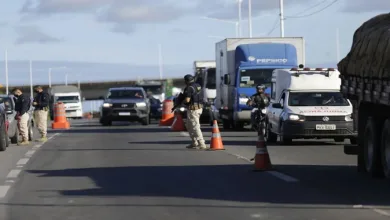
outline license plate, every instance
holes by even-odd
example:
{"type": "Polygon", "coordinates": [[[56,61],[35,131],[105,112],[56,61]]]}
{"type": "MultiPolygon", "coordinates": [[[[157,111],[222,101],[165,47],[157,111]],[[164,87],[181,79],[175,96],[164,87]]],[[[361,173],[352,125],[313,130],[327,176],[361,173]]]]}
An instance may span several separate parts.
{"type": "Polygon", "coordinates": [[[327,125],[323,125],[319,124],[321,125],[316,125],[316,130],[336,130],[336,125],[326,124],[327,125]]]}
{"type": "Polygon", "coordinates": [[[130,114],[130,112],[119,112],[119,115],[122,116],[129,116],[130,114]]]}

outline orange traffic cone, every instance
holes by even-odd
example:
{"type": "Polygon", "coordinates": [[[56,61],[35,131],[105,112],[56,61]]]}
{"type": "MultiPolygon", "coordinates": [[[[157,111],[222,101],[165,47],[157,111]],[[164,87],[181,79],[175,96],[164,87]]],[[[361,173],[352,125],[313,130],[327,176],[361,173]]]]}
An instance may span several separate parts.
{"type": "Polygon", "coordinates": [[[179,113],[175,113],[175,118],[172,124],[171,129],[173,131],[186,131],[186,128],[184,124],[184,121],[181,114],[179,113]]]}
{"type": "Polygon", "coordinates": [[[159,123],[159,126],[171,126],[173,124],[174,118],[174,114],[171,109],[173,108],[173,101],[168,99],[163,102],[162,113],[162,117],[159,123]]]}
{"type": "Polygon", "coordinates": [[[67,122],[65,107],[63,103],[61,102],[59,102],[54,105],[54,121],[52,124],[52,129],[70,129],[70,124],[68,120],[67,122]]]}
{"type": "Polygon", "coordinates": [[[264,136],[263,134],[259,134],[258,139],[256,146],[256,154],[254,158],[254,162],[255,170],[253,171],[264,171],[271,170],[272,168],[272,164],[268,152],[264,136]]]}
{"type": "Polygon", "coordinates": [[[219,129],[217,120],[214,120],[213,122],[212,135],[210,143],[210,150],[225,150],[223,144],[221,136],[219,129]]]}

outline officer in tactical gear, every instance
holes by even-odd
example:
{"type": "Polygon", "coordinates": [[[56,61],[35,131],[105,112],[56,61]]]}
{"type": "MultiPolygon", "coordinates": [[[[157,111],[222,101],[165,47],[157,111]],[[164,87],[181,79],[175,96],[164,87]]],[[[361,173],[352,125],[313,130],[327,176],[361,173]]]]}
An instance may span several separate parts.
{"type": "Polygon", "coordinates": [[[47,120],[49,108],[49,101],[50,97],[48,93],[44,91],[43,90],[42,86],[37,86],[36,85],[35,90],[36,95],[33,101],[34,111],[34,118],[39,132],[41,136],[41,137],[38,141],[42,142],[46,142],[47,140],[47,120]]]}
{"type": "Polygon", "coordinates": [[[192,144],[186,147],[192,149],[206,149],[207,147],[205,143],[201,129],[199,120],[201,115],[203,111],[203,99],[201,91],[201,85],[195,82],[194,76],[188,74],[184,76],[184,81],[185,79],[186,86],[183,92],[184,98],[183,104],[187,105],[187,127],[190,136],[192,140],[192,144]]]}
{"type": "MultiPolygon", "coordinates": [[[[262,84],[260,84],[256,86],[256,89],[257,93],[253,94],[249,99],[247,103],[248,106],[254,106],[258,107],[258,111],[263,109],[269,106],[270,102],[269,98],[266,96],[264,92],[266,88],[266,86],[262,84]]],[[[256,112],[252,112],[251,115],[252,128],[256,123],[255,120],[256,112]]]]}

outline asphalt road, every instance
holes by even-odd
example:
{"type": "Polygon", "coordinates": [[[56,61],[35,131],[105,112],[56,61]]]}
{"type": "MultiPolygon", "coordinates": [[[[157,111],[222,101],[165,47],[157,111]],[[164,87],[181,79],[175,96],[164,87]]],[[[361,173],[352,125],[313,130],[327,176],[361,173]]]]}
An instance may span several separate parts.
{"type": "MultiPolygon", "coordinates": [[[[72,129],[67,131],[50,131],[51,135],[58,134],[42,146],[37,144],[27,147],[12,146],[5,152],[0,153],[0,186],[1,207],[0,212],[0,219],[9,220],[84,220],[88,219],[99,220],[131,219],[142,220],[194,220],[205,219],[244,220],[249,219],[286,220],[319,220],[340,219],[347,220],[388,219],[390,215],[389,204],[390,185],[387,181],[372,179],[356,172],[355,157],[344,155],[341,146],[331,142],[305,141],[289,146],[272,145],[268,147],[275,170],[268,172],[252,172],[253,164],[248,160],[254,156],[256,140],[256,134],[250,131],[238,132],[221,132],[226,150],[213,152],[184,149],[188,142],[188,134],[184,132],[172,132],[167,128],[155,125],[145,126],[134,124],[117,125],[110,127],[101,127],[94,121],[72,121],[72,129]]],[[[208,126],[204,129],[205,136],[210,140],[211,130],[208,126]]]]}

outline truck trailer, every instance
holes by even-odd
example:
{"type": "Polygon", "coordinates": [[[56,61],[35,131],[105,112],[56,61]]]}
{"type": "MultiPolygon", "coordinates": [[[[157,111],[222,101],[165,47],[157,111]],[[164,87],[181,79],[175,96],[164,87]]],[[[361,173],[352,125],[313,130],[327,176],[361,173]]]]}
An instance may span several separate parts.
{"type": "Polygon", "coordinates": [[[229,38],[217,43],[216,44],[216,95],[215,106],[219,111],[219,116],[222,120],[224,129],[231,129],[229,128],[241,129],[246,124],[250,124],[250,116],[252,108],[246,105],[249,96],[257,92],[255,88],[257,84],[263,84],[267,86],[266,93],[270,94],[271,81],[273,70],[277,69],[292,68],[305,65],[305,43],[302,37],[284,38],[229,38]]]}
{"type": "Polygon", "coordinates": [[[353,103],[353,109],[354,127],[358,133],[358,138],[357,143],[350,145],[344,145],[344,152],[347,154],[357,154],[357,166],[359,172],[366,172],[375,177],[383,177],[390,178],[390,28],[390,13],[379,15],[363,23],[355,32],[351,49],[347,56],[338,63],[338,67],[341,74],[341,92],[353,103]]]}

